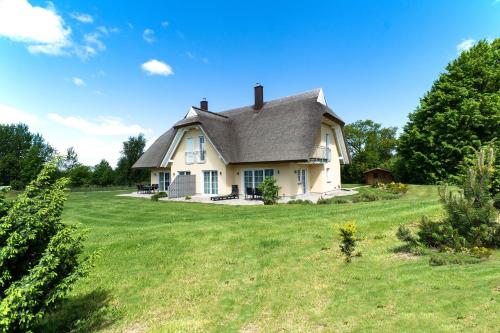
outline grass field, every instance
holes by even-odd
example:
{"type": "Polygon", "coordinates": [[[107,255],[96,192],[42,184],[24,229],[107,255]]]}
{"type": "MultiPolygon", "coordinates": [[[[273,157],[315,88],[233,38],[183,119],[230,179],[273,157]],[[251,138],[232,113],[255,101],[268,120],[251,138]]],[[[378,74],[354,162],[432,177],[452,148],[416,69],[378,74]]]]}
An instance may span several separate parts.
{"type": "Polygon", "coordinates": [[[75,331],[150,332],[300,332],[394,331],[451,332],[461,331],[494,332],[500,327],[500,307],[498,303],[500,291],[500,255],[498,251],[487,261],[468,265],[429,266],[429,256],[415,257],[394,253],[392,249],[401,244],[394,235],[398,224],[415,221],[425,214],[435,216],[442,213],[434,186],[412,186],[406,196],[401,199],[338,205],[225,206],[190,203],[156,202],[137,198],[117,197],[115,192],[71,193],[64,214],[64,220],[88,229],[87,251],[101,250],[101,255],[89,277],[80,281],[61,308],[44,322],[41,330],[51,332],[75,331]],[[345,264],[339,254],[336,225],[347,221],[355,221],[364,240],[358,245],[363,257],[354,258],[352,264],[345,264]]]}

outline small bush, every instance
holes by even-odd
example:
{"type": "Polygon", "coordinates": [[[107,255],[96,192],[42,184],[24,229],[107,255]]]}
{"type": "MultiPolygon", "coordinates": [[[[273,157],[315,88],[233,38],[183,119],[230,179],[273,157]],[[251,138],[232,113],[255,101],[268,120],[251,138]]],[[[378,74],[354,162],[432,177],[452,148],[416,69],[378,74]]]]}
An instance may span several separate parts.
{"type": "MultiPolygon", "coordinates": [[[[487,147],[480,150],[476,157],[474,165],[470,167],[458,191],[449,189],[444,185],[439,187],[439,195],[446,212],[446,216],[440,220],[430,221],[427,217],[423,217],[418,227],[417,242],[422,245],[444,251],[450,249],[454,252],[460,252],[466,255],[484,258],[488,257],[488,251],[484,248],[496,248],[500,246],[500,227],[498,211],[494,208],[494,201],[489,191],[495,170],[495,155],[493,147],[487,147]]],[[[406,236],[403,231],[401,237],[406,236]]]]}
{"type": "Polygon", "coordinates": [[[295,204],[306,205],[310,205],[314,203],[310,200],[306,200],[298,199],[296,200],[291,200],[286,203],[289,204],[295,204]]]}
{"type": "Polygon", "coordinates": [[[411,231],[408,227],[402,224],[401,225],[400,224],[396,233],[396,237],[400,240],[411,244],[415,244],[416,242],[416,240],[411,231]]]}
{"type": "Polygon", "coordinates": [[[470,250],[470,254],[475,257],[480,258],[487,258],[491,256],[493,252],[491,249],[483,247],[474,247],[470,250]]]}
{"type": "Polygon", "coordinates": [[[342,253],[345,257],[345,262],[350,263],[355,251],[356,244],[358,240],[356,236],[357,229],[355,224],[353,222],[349,222],[339,227],[339,234],[341,238],[340,249],[342,253]]]}
{"type": "Polygon", "coordinates": [[[159,192],[157,193],[153,195],[152,195],[150,199],[157,202],[160,198],[168,197],[168,196],[166,192],[159,192]]]}
{"type": "Polygon", "coordinates": [[[277,182],[276,178],[272,177],[268,177],[259,185],[259,189],[262,193],[262,201],[263,201],[265,205],[271,205],[276,204],[278,199],[279,199],[279,192],[280,188],[277,184],[277,182]]]}
{"type": "Polygon", "coordinates": [[[189,195],[186,195],[184,199],[186,200],[190,200],[193,198],[189,195]]]}
{"type": "Polygon", "coordinates": [[[361,193],[360,195],[356,196],[353,197],[352,200],[354,203],[361,202],[370,202],[380,200],[380,197],[375,194],[369,193],[361,193]]]}
{"type": "Polygon", "coordinates": [[[351,201],[347,199],[339,197],[326,198],[320,197],[317,202],[317,204],[343,204],[350,203],[351,201]]]}
{"type": "Polygon", "coordinates": [[[387,185],[386,187],[388,191],[389,191],[396,194],[405,194],[408,190],[408,185],[402,183],[398,183],[392,182],[388,184],[387,185]]]}
{"type": "Polygon", "coordinates": [[[336,198],[331,198],[333,199],[332,202],[334,204],[346,204],[352,202],[349,200],[344,198],[338,197],[336,198]]]}

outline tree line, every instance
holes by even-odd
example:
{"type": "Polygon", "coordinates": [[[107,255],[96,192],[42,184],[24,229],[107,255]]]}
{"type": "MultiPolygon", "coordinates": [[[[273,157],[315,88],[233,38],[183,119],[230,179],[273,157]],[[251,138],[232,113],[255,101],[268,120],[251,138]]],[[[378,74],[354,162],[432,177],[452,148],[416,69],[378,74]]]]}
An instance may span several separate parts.
{"type": "Polygon", "coordinates": [[[376,166],[390,169],[398,180],[410,183],[423,184],[433,184],[444,181],[455,183],[462,181],[467,170],[473,162],[477,152],[484,146],[495,147],[495,173],[492,177],[492,193],[500,192],[500,48],[500,38],[490,42],[482,40],[469,50],[461,53],[458,58],[449,63],[446,68],[421,100],[419,106],[409,116],[409,121],[404,127],[401,135],[397,137],[397,127],[385,127],[370,120],[359,121],[346,125],[345,130],[352,159],[352,163],[343,167],[342,174],[342,181],[358,183],[363,181],[363,172],[376,166]]]}
{"type": "MultiPolygon", "coordinates": [[[[422,99],[418,107],[409,116],[409,120],[398,137],[397,127],[385,127],[371,120],[360,120],[345,126],[348,148],[352,157],[352,163],[342,168],[342,182],[347,183],[359,183],[364,181],[363,172],[373,167],[382,167],[392,171],[397,180],[408,183],[433,184],[442,181],[459,182],[472,162],[476,151],[487,145],[496,147],[496,172],[493,176],[492,188],[494,193],[500,192],[500,140],[500,38],[490,42],[483,40],[448,64],[445,69],[422,99]]],[[[14,188],[22,188],[37,176],[44,163],[56,156],[56,151],[46,143],[40,134],[31,133],[25,124],[0,125],[0,185],[10,185],[14,188]]],[[[124,141],[119,162],[114,170],[105,159],[93,167],[79,163],[77,155],[73,148],[69,148],[59,167],[61,176],[69,176],[71,187],[92,186],[129,185],[147,180],[148,175],[146,170],[132,170],[131,166],[143,153],[146,142],[142,134],[124,141]]]]}
{"type": "Polygon", "coordinates": [[[68,186],[75,187],[125,185],[131,185],[148,179],[148,171],[131,169],[132,164],[143,154],[146,143],[146,139],[143,134],[130,137],[124,142],[116,168],[112,167],[109,162],[103,159],[95,166],[89,166],[79,162],[77,153],[73,147],[68,148],[65,154],[60,156],[57,151],[46,142],[40,134],[30,132],[29,127],[24,124],[11,124],[9,125],[0,125],[0,185],[8,185],[15,189],[22,189],[34,179],[42,169],[44,164],[59,156],[56,173],[59,178],[65,177],[69,179],[68,186]]]}

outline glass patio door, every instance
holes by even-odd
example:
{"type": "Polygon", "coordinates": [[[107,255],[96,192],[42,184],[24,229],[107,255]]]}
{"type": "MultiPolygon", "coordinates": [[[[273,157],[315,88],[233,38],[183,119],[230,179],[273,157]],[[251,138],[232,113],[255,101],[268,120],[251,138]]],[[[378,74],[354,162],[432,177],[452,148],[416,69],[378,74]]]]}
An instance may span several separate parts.
{"type": "Polygon", "coordinates": [[[170,184],[170,172],[159,172],[159,191],[165,192],[166,191],[167,191],[170,184]]]}
{"type": "Polygon", "coordinates": [[[307,174],[306,169],[298,169],[297,172],[298,183],[302,191],[302,194],[306,194],[307,192],[307,174]]]}
{"type": "Polygon", "coordinates": [[[203,171],[204,189],[204,193],[207,194],[218,194],[218,172],[214,170],[215,171],[203,171]]]}

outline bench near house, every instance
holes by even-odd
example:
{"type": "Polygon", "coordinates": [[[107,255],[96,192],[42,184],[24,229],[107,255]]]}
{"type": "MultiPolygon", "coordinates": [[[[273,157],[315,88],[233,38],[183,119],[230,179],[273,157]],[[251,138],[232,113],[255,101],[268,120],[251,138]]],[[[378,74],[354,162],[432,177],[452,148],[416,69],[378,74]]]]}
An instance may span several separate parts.
{"type": "Polygon", "coordinates": [[[312,192],[324,193],[341,187],[340,165],[349,163],[350,159],[343,130],[344,122],[327,105],[321,88],[284,98],[264,102],[263,85],[257,85],[254,89],[255,104],[220,112],[209,111],[207,100],[201,100],[200,107],[191,107],[183,119],[179,121],[152,144],[132,167],[151,170],[151,184],[159,184],[159,191],[166,191],[177,182],[191,181],[190,194],[200,194],[213,195],[231,193],[232,185],[237,185],[241,196],[248,189],[256,189],[265,177],[274,176],[281,189],[280,196],[293,196],[312,192]]]}

